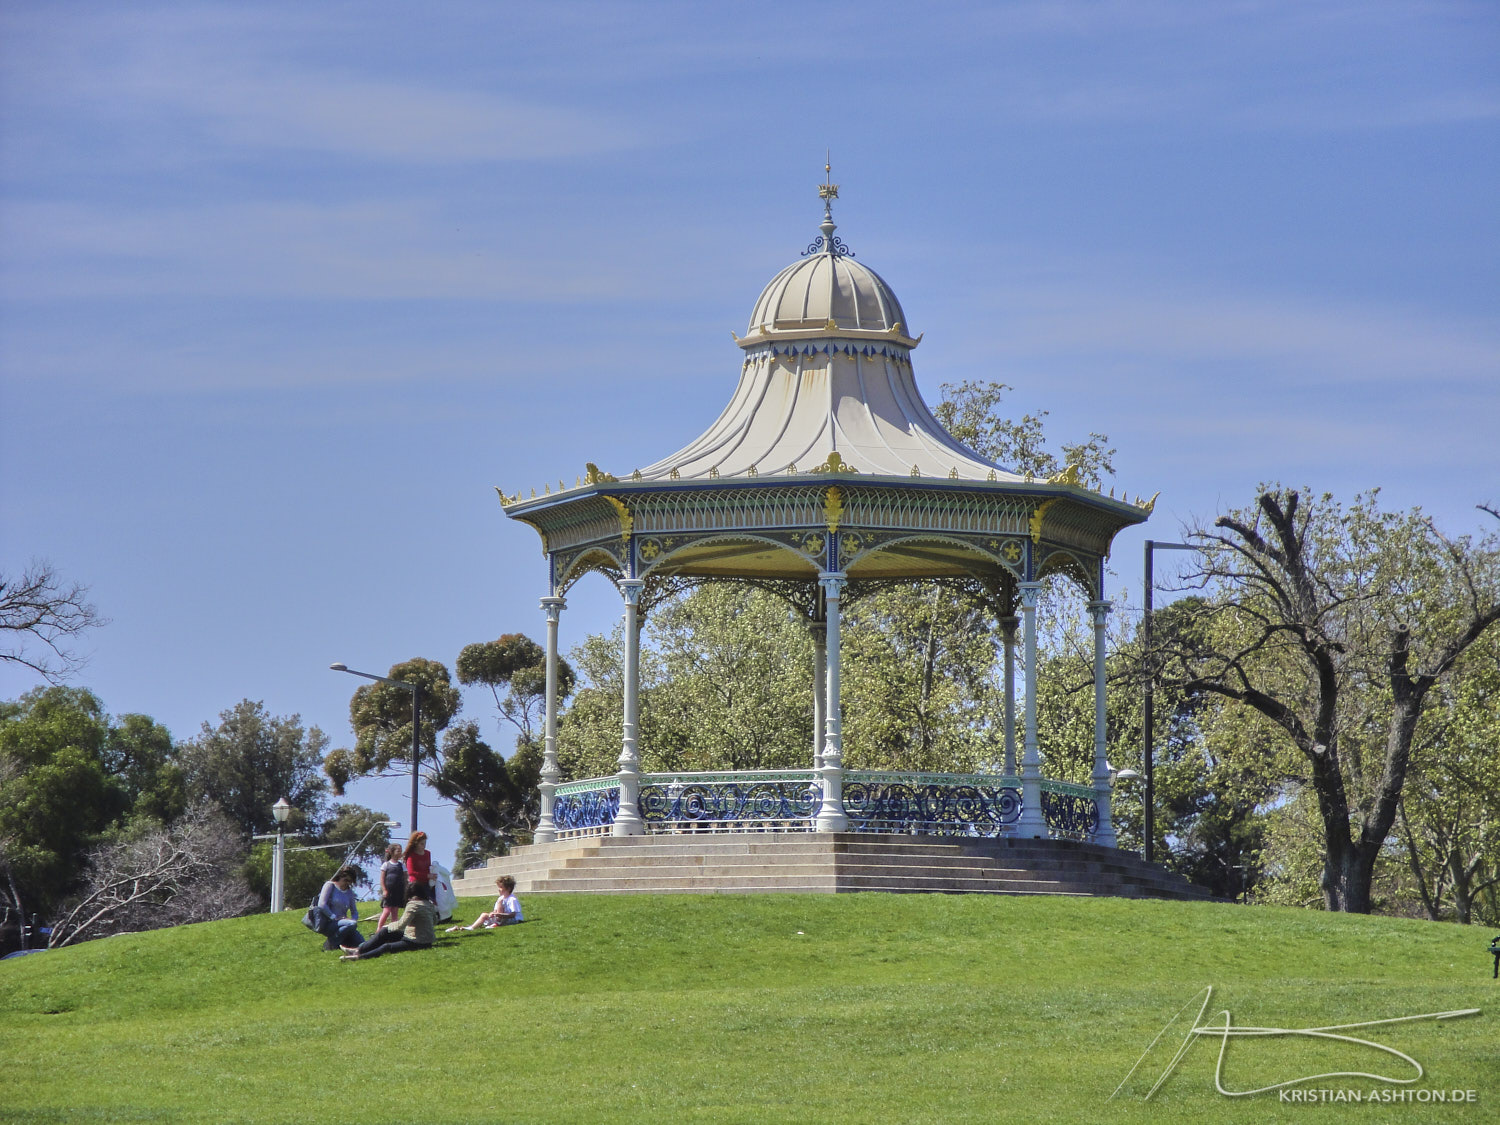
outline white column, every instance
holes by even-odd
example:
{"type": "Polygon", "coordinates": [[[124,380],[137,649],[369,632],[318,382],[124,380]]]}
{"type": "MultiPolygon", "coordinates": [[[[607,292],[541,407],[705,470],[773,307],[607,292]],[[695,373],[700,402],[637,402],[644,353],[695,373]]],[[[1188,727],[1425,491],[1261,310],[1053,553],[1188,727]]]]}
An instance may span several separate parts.
{"type": "Polygon", "coordinates": [[[1095,705],[1094,762],[1092,778],[1099,818],[1099,828],[1093,842],[1116,848],[1117,840],[1112,820],[1111,801],[1112,781],[1107,761],[1106,623],[1112,607],[1109,601],[1093,601],[1088,604],[1094,630],[1094,683],[1095,705]]]}
{"type": "Polygon", "coordinates": [[[847,830],[848,822],[842,806],[840,642],[841,638],[841,596],[847,577],[841,572],[824,572],[819,575],[827,606],[825,737],[820,768],[823,797],[816,825],[818,832],[837,832],[847,830]]]}
{"type": "Polygon", "coordinates": [[[1042,807],[1040,758],[1037,734],[1036,697],[1037,649],[1036,611],[1041,587],[1036,581],[1019,583],[1022,598],[1025,690],[1024,701],[1024,747],[1021,771],[1023,808],[1016,832],[1023,837],[1047,837],[1048,831],[1042,807]]]}
{"type": "Polygon", "coordinates": [[[1004,665],[1003,731],[1004,737],[1004,760],[1003,773],[1007,776],[1015,776],[1017,765],[1016,759],[1015,726],[1015,642],[1019,619],[1012,615],[1000,619],[1003,643],[1004,665]]]}
{"type": "Polygon", "coordinates": [[[556,840],[556,826],[554,816],[556,787],[561,777],[557,756],[557,705],[558,637],[560,614],[567,604],[562,597],[551,596],[540,600],[547,619],[545,679],[544,758],[539,784],[540,798],[540,816],[534,835],[535,843],[547,843],[556,840]]]}
{"type": "Polygon", "coordinates": [[[639,815],[640,773],[637,743],[639,715],[639,672],[640,616],[638,605],[644,583],[643,579],[624,579],[619,583],[625,602],[624,698],[622,751],[619,758],[620,808],[613,825],[613,834],[617,836],[641,835],[644,831],[644,824],[639,815]]]}
{"type": "Polygon", "coordinates": [[[814,706],[813,727],[813,768],[820,771],[824,762],[822,748],[825,735],[827,652],[826,642],[827,630],[825,623],[816,622],[809,625],[814,647],[814,675],[813,698],[814,706]]]}

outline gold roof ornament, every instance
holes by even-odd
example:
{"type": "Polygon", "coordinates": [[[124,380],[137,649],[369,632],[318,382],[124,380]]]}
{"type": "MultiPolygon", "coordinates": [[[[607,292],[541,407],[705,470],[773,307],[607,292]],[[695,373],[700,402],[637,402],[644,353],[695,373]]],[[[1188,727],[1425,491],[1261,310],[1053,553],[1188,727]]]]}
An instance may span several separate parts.
{"type": "Polygon", "coordinates": [[[1042,531],[1042,525],[1044,517],[1049,508],[1055,504],[1059,498],[1052,497],[1038,504],[1030,518],[1030,534],[1034,543],[1040,544],[1042,531]]]}
{"type": "Polygon", "coordinates": [[[1138,497],[1136,502],[1137,506],[1149,513],[1153,511],[1156,501],[1160,495],[1160,489],[1147,501],[1143,502],[1138,497]]]}
{"type": "Polygon", "coordinates": [[[948,475],[949,479],[958,479],[959,475],[957,467],[953,465],[948,475]]]}
{"type": "Polygon", "coordinates": [[[1073,485],[1082,486],[1079,466],[1070,463],[1060,472],[1048,478],[1047,483],[1054,484],[1073,485]]]}
{"type": "Polygon", "coordinates": [[[827,527],[830,533],[836,532],[844,512],[841,490],[835,486],[830,486],[826,493],[824,507],[824,514],[827,527]]]}
{"type": "Polygon", "coordinates": [[[642,471],[638,468],[632,472],[632,480],[639,481],[643,479],[642,471]]]}
{"type": "Polygon", "coordinates": [[[669,475],[670,479],[680,479],[680,472],[677,467],[673,467],[671,470],[669,475]]]}
{"type": "Polygon", "coordinates": [[[812,469],[813,473],[846,473],[851,474],[859,472],[853,466],[846,464],[838,451],[831,451],[824,463],[812,469]]]}
{"type": "Polygon", "coordinates": [[[616,497],[605,495],[605,499],[616,509],[619,520],[622,541],[628,542],[633,529],[633,518],[627,506],[616,497]]]}
{"type": "Polygon", "coordinates": [[[910,476],[915,478],[921,476],[920,469],[918,465],[914,463],[911,468],[910,472],[910,476]]]}
{"type": "Polygon", "coordinates": [[[711,478],[718,478],[720,475],[719,469],[717,465],[712,465],[708,470],[708,476],[711,478]]]}
{"type": "MultiPolygon", "coordinates": [[[[586,462],[586,475],[583,482],[590,485],[601,483],[617,482],[618,478],[612,474],[600,470],[594,462],[586,462]]],[[[637,479],[640,473],[637,471],[637,479]]]]}

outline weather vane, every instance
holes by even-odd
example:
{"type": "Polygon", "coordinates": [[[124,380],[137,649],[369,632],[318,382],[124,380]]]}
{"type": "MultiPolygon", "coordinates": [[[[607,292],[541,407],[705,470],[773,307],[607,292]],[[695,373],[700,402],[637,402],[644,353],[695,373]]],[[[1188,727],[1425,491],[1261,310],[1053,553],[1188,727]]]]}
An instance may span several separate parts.
{"type": "Polygon", "coordinates": [[[820,225],[821,235],[803,251],[802,256],[806,257],[818,253],[827,253],[835,257],[845,256],[854,257],[853,252],[834,233],[836,226],[831,217],[831,202],[838,197],[840,186],[831,182],[831,150],[825,153],[825,181],[818,186],[819,197],[824,201],[825,213],[824,220],[820,225]]]}
{"type": "Polygon", "coordinates": [[[825,217],[831,218],[831,200],[838,198],[839,185],[831,183],[831,149],[825,153],[825,182],[818,187],[819,196],[825,203],[825,217]]]}

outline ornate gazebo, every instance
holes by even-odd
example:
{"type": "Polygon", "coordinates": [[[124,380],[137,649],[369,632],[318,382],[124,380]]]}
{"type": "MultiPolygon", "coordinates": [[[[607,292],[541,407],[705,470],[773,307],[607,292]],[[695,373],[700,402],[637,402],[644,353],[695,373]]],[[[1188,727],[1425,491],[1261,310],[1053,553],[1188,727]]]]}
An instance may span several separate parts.
{"type": "Polygon", "coordinates": [[[1105,740],[1104,644],[1109,603],[1104,597],[1103,568],[1116,532],[1147,519],[1153,503],[1114,498],[1082,486],[1073,467],[1046,481],[1018,475],[977,455],[948,434],[927,407],[915,383],[911,355],[918,345],[892,288],[837,237],[830,207],[838,186],[824,182],[821,235],[765,287],[737,344],[743,354],[738,386],[723,413],[700,437],[666,458],[618,476],[590,464],[572,488],[500,496],[506,514],[538,530],[548,565],[545,751],[537,843],[586,834],[636,835],[656,831],[867,831],[969,836],[1069,837],[1114,846],[1105,740]],[[743,581],[774,591],[805,616],[814,638],[815,730],[822,734],[806,770],[641,774],[638,741],[640,631],[644,614],[658,599],[697,581],[743,581]],[[840,617],[846,603],[888,583],[933,580],[961,589],[995,611],[1004,645],[1004,768],[999,774],[920,774],[846,770],[843,765],[840,696],[840,617]],[[570,586],[590,571],[604,574],[623,596],[625,625],[623,732],[618,774],[563,783],[558,763],[556,678],[559,618],[570,586]],[[1036,721],[1037,606],[1043,578],[1063,574],[1087,596],[1095,642],[1095,726],[1092,785],[1069,784],[1042,776],[1036,721]],[[1015,648],[1019,631],[1024,669],[1023,743],[1017,770],[1015,730],[1015,648]]]}

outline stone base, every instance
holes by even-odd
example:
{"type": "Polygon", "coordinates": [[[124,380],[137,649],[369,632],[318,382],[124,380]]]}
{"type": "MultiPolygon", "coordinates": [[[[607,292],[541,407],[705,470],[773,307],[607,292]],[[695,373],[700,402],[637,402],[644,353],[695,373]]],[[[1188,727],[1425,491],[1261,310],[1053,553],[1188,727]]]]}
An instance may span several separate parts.
{"type": "Polygon", "coordinates": [[[1210,892],[1129,852],[1067,840],[1035,839],[987,839],[857,833],[683,833],[624,837],[600,836],[524,846],[454,880],[458,895],[495,895],[495,879],[504,873],[516,877],[518,893],[580,892],[593,893],[845,893],[850,892],[1040,894],[1163,898],[1208,900],[1210,892]]]}

